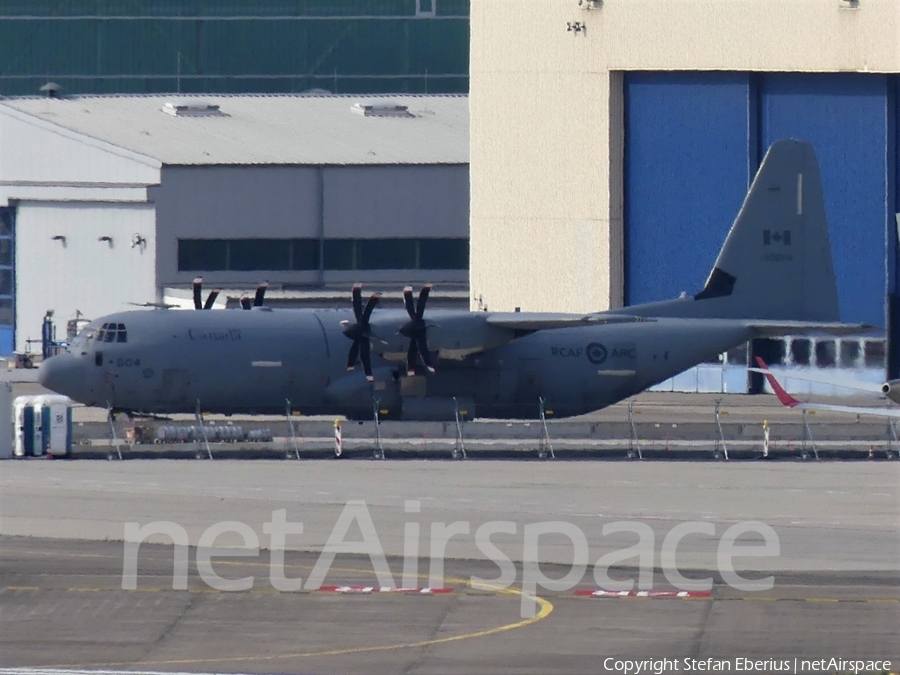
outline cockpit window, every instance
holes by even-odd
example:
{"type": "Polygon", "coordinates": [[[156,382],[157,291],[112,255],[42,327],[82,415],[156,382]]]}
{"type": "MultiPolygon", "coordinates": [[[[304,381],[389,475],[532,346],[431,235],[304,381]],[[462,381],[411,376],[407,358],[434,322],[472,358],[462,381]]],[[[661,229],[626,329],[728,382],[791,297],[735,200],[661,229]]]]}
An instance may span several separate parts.
{"type": "Polygon", "coordinates": [[[107,343],[116,342],[122,343],[127,342],[127,332],[125,324],[119,323],[107,323],[102,326],[98,336],[98,342],[103,342],[107,343]]]}

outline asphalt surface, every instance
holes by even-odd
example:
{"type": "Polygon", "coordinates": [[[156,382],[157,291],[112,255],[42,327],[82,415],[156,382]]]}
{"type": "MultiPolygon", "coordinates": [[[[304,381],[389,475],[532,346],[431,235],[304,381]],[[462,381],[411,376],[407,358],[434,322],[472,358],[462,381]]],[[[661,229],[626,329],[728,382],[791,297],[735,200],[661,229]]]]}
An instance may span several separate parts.
{"type": "MultiPolygon", "coordinates": [[[[54,666],[56,671],[84,669],[236,673],[611,673],[618,659],[678,658],[679,672],[687,669],[683,659],[726,659],[734,672],[738,659],[887,659],[900,670],[900,461],[728,462],[292,461],[147,461],[97,462],[35,460],[0,462],[0,663],[6,675],[54,666]],[[253,578],[247,590],[224,591],[214,576],[199,577],[192,548],[186,590],[173,589],[173,546],[166,535],[150,534],[140,548],[134,590],[123,590],[127,525],[176,528],[190,545],[217,546],[211,569],[223,579],[253,578]],[[777,546],[733,558],[734,569],[749,583],[772,578],[772,588],[745,590],[725,581],[720,555],[727,533],[755,521],[737,544],[762,547],[764,526],[772,529],[777,546]],[[306,585],[329,540],[376,543],[391,570],[379,578],[368,554],[340,552],[321,583],[341,588],[314,591],[306,585]],[[299,592],[273,588],[269,523],[283,510],[287,523],[303,523],[303,532],[286,536],[285,577],[303,579],[299,592]],[[655,593],[689,589],[699,597],[596,597],[577,594],[612,588],[615,580],[655,593]],[[686,525],[698,530],[681,537],[671,560],[662,559],[666,541],[686,525]],[[495,582],[505,555],[514,564],[514,580],[506,589],[495,582]],[[447,593],[363,591],[368,587],[453,589],[447,593]],[[571,572],[579,533],[583,534],[586,568],[571,572]],[[615,556],[638,542],[637,533],[610,530],[640,524],[644,548],[615,556]],[[539,573],[566,584],[536,583],[533,596],[522,584],[539,573]],[[493,552],[476,533],[492,527],[493,552]],[[240,558],[228,547],[259,543],[240,558]],[[661,571],[674,565],[684,580],[661,571]]],[[[659,408],[659,417],[682,414],[690,424],[691,414],[659,408]]],[[[757,665],[754,672],[776,672],[772,663],[757,665]]],[[[848,672],[846,666],[816,672],[848,672]]]]}
{"type": "MultiPolygon", "coordinates": [[[[278,592],[268,583],[269,561],[265,552],[257,559],[222,557],[214,565],[214,572],[232,578],[253,576],[254,586],[246,591],[224,592],[211,589],[197,574],[192,551],[187,590],[172,590],[172,547],[143,545],[138,557],[137,590],[122,590],[123,544],[106,542],[65,542],[34,539],[4,539],[0,551],[0,660],[5,666],[54,668],[235,673],[613,673],[614,660],[663,658],[700,661],[716,659],[788,660],[807,658],[880,659],[899,663],[900,592],[895,575],[782,574],[774,590],[750,595],[717,583],[708,599],[578,597],[576,591],[595,587],[588,577],[568,591],[540,591],[534,617],[522,618],[520,588],[498,590],[469,582],[471,575],[495,576],[496,569],[482,563],[454,561],[447,564],[447,593],[316,591],[278,592]]],[[[349,587],[375,584],[370,559],[343,555],[335,560],[325,583],[349,587]]],[[[314,553],[290,553],[283,566],[288,577],[308,575],[318,559],[314,553]]],[[[657,572],[654,579],[657,590],[671,587],[657,572]]],[[[547,574],[559,577],[568,570],[546,567],[547,574]]],[[[389,561],[399,577],[400,560],[389,561]]]]}

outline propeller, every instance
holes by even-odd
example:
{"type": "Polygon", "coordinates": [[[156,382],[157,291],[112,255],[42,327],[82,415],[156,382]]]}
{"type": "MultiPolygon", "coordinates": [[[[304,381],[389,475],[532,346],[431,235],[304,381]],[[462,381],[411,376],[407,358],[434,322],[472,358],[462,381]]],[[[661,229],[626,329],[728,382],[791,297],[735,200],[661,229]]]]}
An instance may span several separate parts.
{"type": "Polygon", "coordinates": [[[352,371],[355,367],[358,360],[362,363],[365,375],[370,382],[375,380],[372,374],[370,351],[372,335],[370,324],[370,317],[381,296],[381,293],[375,293],[370,296],[364,309],[362,303],[362,284],[354,284],[352,291],[352,298],[353,310],[356,322],[351,324],[349,320],[342,321],[344,335],[353,341],[348,354],[347,369],[352,371]]]}
{"type": "Polygon", "coordinates": [[[204,304],[202,301],[202,276],[198,276],[193,281],[193,301],[195,310],[208,310],[212,308],[220,291],[217,289],[211,290],[204,304]]]}
{"type": "Polygon", "coordinates": [[[249,310],[255,307],[263,307],[265,295],[268,285],[267,281],[258,285],[255,292],[254,298],[251,300],[249,296],[245,295],[240,298],[240,305],[243,310],[249,310]]]}
{"type": "Polygon", "coordinates": [[[406,362],[408,375],[414,375],[417,357],[421,355],[421,360],[429,372],[435,372],[427,342],[427,330],[429,326],[423,318],[426,303],[433,286],[429,284],[422,287],[419,294],[417,304],[413,305],[413,290],[411,286],[405,287],[403,292],[405,307],[410,318],[411,319],[400,327],[399,333],[410,340],[406,362]]]}
{"type": "Polygon", "coordinates": [[[253,302],[253,307],[262,307],[264,303],[264,299],[268,284],[268,282],[266,281],[257,286],[253,302]]]}

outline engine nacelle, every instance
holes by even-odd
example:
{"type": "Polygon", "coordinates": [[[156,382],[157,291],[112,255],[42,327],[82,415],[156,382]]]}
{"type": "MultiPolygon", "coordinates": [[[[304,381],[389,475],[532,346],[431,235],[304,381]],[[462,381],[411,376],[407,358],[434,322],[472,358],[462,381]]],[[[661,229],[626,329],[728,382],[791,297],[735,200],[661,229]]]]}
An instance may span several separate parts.
{"type": "Polygon", "coordinates": [[[897,403],[900,403],[900,379],[895,379],[884,383],[881,387],[881,392],[889,399],[897,403]]]}

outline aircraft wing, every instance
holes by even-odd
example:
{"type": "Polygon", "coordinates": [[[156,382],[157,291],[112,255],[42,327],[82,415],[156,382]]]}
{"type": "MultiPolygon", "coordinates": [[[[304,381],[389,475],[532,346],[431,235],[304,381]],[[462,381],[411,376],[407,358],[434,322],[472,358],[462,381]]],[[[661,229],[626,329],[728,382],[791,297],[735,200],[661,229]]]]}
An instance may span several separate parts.
{"type": "MultiPolygon", "coordinates": [[[[785,371],[779,374],[785,379],[793,379],[814,382],[872,393],[882,393],[882,384],[871,383],[857,380],[846,381],[835,378],[827,378],[821,375],[811,375],[806,373],[789,371],[785,371]]],[[[773,374],[768,369],[763,367],[755,368],[752,367],[747,369],[764,375],[773,374]]]]}
{"type": "Polygon", "coordinates": [[[816,322],[781,320],[748,320],[748,325],[762,335],[779,335],[792,334],[823,333],[833,335],[851,335],[870,332],[878,328],[868,324],[853,324],[838,322],[816,322]]]}
{"type": "Polygon", "coordinates": [[[576,315],[556,313],[524,312],[515,312],[513,313],[505,313],[487,314],[486,321],[489,325],[514,330],[539,330],[583,326],[644,322],[654,320],[642,317],[627,315],[605,314],[596,314],[576,315]]]}
{"type": "MultiPolygon", "coordinates": [[[[862,407],[831,404],[802,402],[795,398],[784,389],[771,371],[765,368],[752,368],[751,370],[764,374],[780,403],[786,407],[801,410],[816,410],[846,413],[850,414],[874,416],[893,418],[900,418],[900,408],[892,407],[862,407]]],[[[757,362],[764,366],[766,364],[757,356],[757,362]]]]}

